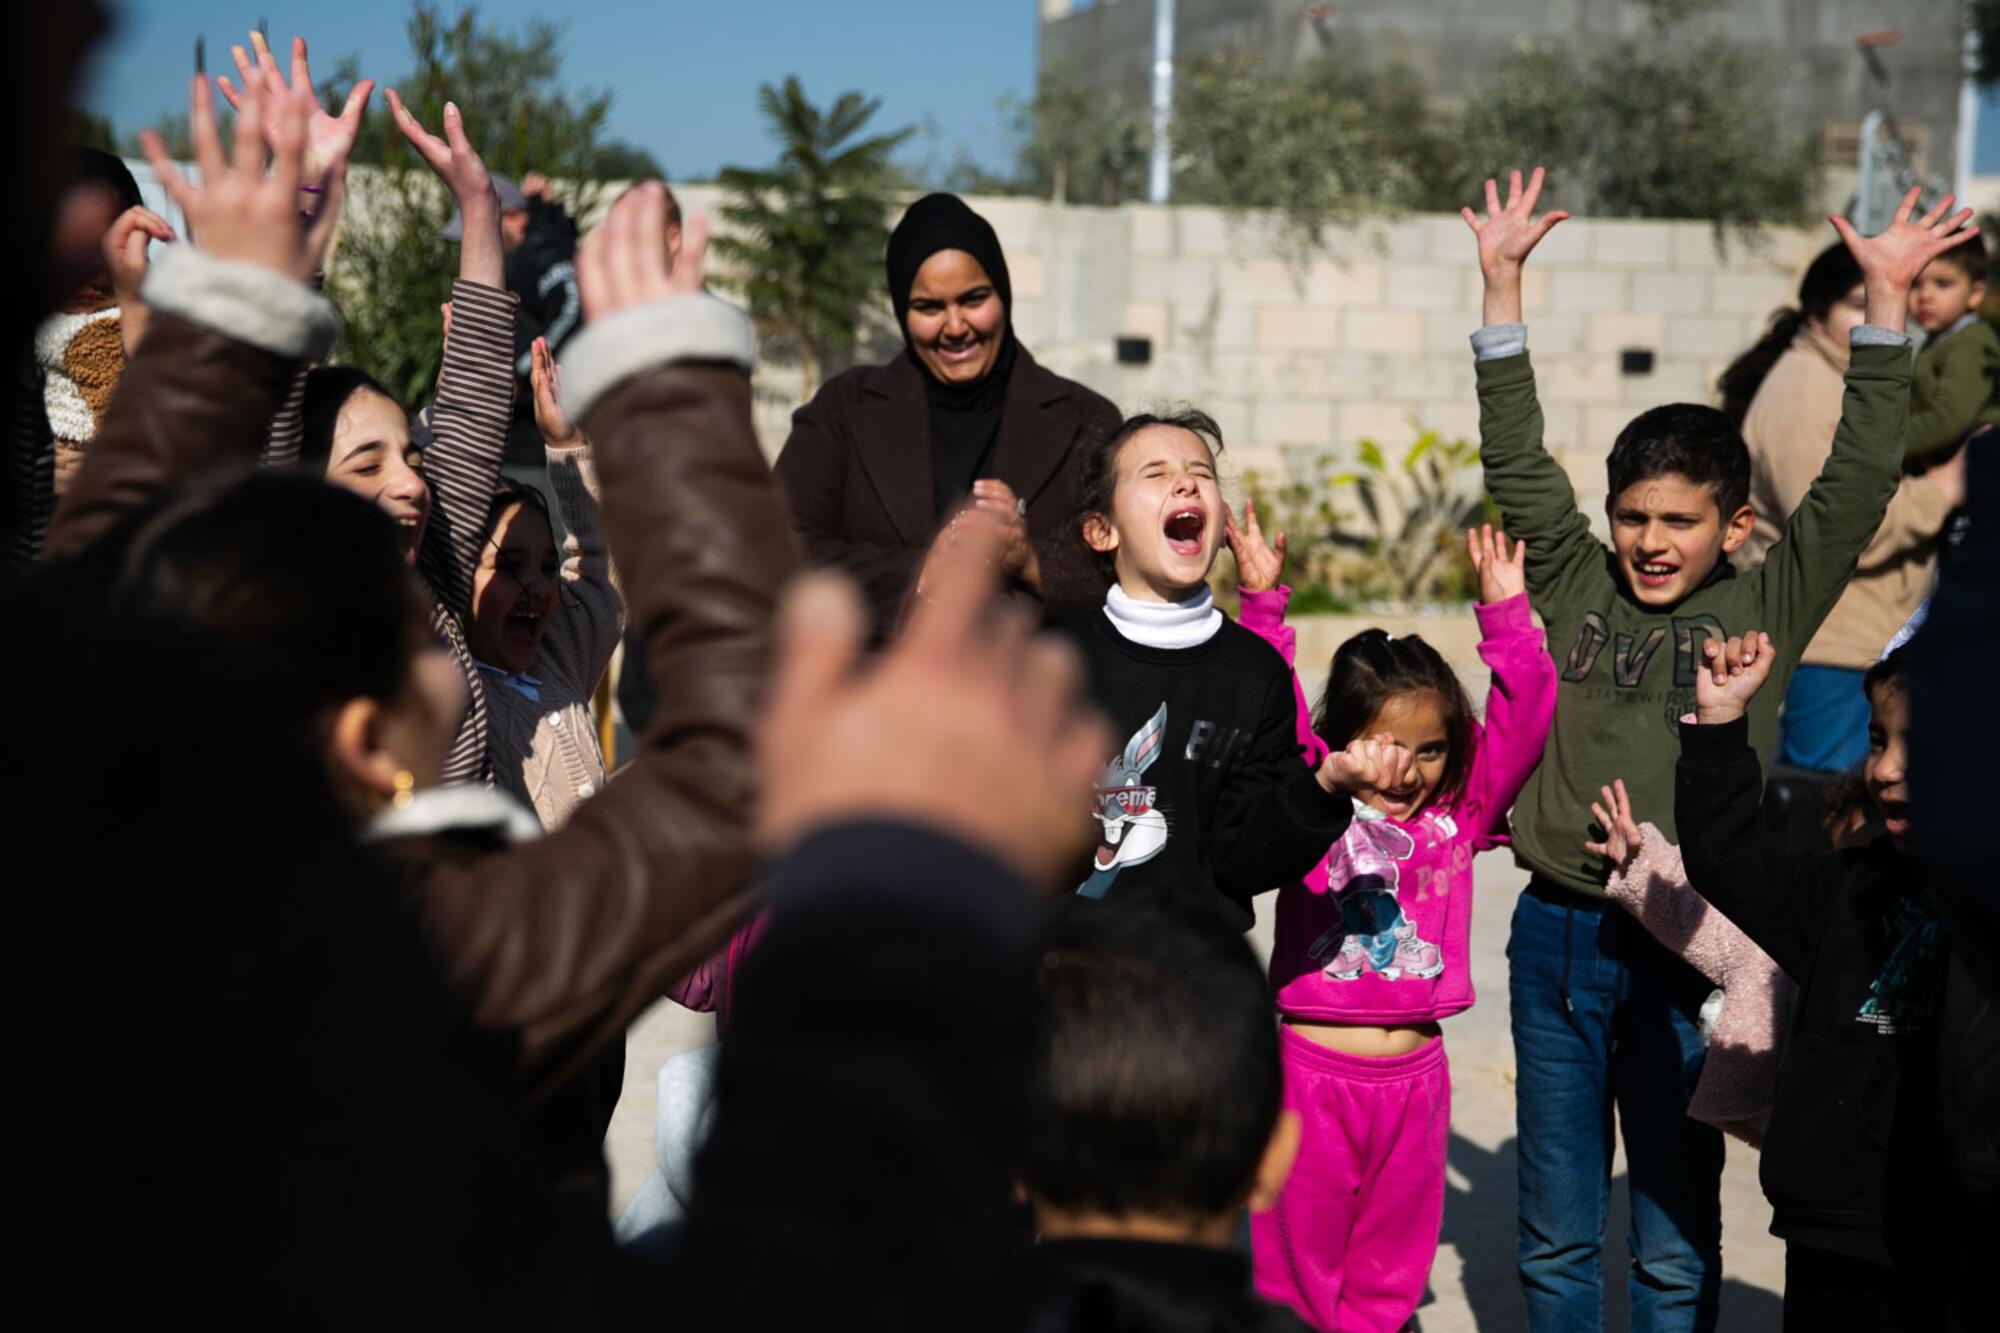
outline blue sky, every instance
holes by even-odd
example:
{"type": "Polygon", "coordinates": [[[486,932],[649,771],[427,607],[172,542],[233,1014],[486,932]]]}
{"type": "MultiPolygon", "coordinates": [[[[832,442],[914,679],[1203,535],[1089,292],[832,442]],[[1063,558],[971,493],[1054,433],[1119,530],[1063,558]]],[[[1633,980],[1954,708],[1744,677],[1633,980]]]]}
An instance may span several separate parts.
{"type": "MultiPolygon", "coordinates": [[[[1035,67],[1036,0],[588,0],[570,9],[564,38],[565,78],[577,86],[612,90],[611,133],[651,151],[674,179],[702,179],[726,163],[765,163],[771,154],[756,104],[756,86],[797,72],[816,102],[855,88],[882,99],[881,124],[921,127],[905,158],[945,165],[960,151],[992,169],[1006,166],[1014,148],[996,104],[1005,95],[1025,96],[1032,89],[1035,67]]],[[[194,38],[206,36],[210,73],[229,71],[227,48],[262,16],[280,44],[296,31],[308,36],[318,74],[347,52],[360,56],[364,72],[387,83],[406,70],[408,0],[343,0],[310,4],[250,0],[249,5],[202,0],[113,0],[122,20],[96,61],[83,104],[110,118],[121,136],[184,104],[194,38]]],[[[478,6],[485,19],[514,30],[529,16],[563,17],[563,8],[546,0],[487,0],[478,6]]],[[[2000,173],[2000,95],[1983,101],[1977,170],[2000,173]]]]}
{"type": "MultiPolygon", "coordinates": [[[[724,163],[762,164],[772,156],[755,100],[757,87],[796,72],[816,103],[853,88],[883,99],[877,123],[923,128],[904,156],[947,164],[960,149],[990,167],[1006,163],[1013,149],[996,104],[1004,94],[1028,95],[1035,71],[1036,0],[592,0],[567,7],[544,0],[485,0],[477,6],[483,19],[513,32],[535,15],[564,21],[564,78],[574,86],[612,90],[611,134],[650,150],[674,179],[703,179],[724,163]]],[[[363,72],[387,83],[407,70],[407,0],[344,0],[307,4],[273,0],[226,3],[204,0],[110,0],[121,19],[88,78],[83,105],[110,118],[120,136],[184,105],[195,37],[206,36],[209,73],[232,72],[227,49],[263,17],[280,52],[295,31],[307,37],[317,78],[347,52],[360,56],[363,72]]]]}

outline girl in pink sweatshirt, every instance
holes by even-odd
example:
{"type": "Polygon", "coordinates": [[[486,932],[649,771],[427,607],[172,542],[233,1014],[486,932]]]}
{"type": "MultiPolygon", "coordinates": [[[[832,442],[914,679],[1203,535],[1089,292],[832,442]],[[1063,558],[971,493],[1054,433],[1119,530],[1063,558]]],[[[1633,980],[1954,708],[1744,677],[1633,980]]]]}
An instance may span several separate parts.
{"type": "MultiPolygon", "coordinates": [[[[1359,794],[1349,829],[1302,884],[1280,888],[1271,976],[1280,1015],[1287,1104],[1302,1120],[1297,1163],[1275,1207],[1251,1218],[1256,1288],[1267,1299],[1284,1302],[1316,1328],[1391,1333],[1404,1327],[1421,1299],[1439,1240],[1449,1124],[1449,1078],[1438,1022],[1473,1004],[1469,949],[1473,855],[1505,841],[1507,811],[1539,759],[1555,701],[1556,671],[1529,613],[1523,573],[1524,550],[1488,528],[1467,534],[1479,584],[1480,655],[1493,672],[1482,726],[1449,664],[1422,639],[1364,630],[1336,651],[1316,717],[1298,689],[1298,738],[1309,761],[1365,736],[1401,745],[1415,757],[1410,776],[1399,788],[1359,794]]],[[[1248,504],[1242,529],[1229,525],[1243,592],[1240,621],[1293,661],[1294,633],[1283,624],[1282,533],[1267,548],[1248,504]]]]}

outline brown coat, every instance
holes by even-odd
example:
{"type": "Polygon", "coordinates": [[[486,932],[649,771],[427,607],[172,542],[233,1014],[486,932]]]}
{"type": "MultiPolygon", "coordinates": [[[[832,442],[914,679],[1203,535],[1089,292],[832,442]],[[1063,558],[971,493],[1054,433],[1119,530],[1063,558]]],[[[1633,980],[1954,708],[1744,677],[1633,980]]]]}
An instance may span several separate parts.
{"type": "MultiPolygon", "coordinates": [[[[935,509],[931,444],[922,371],[904,354],[883,365],[850,369],[826,383],[793,417],[793,430],[775,466],[809,561],[840,568],[860,582],[881,636],[895,626],[939,524],[935,509]]],[[[988,475],[1005,482],[1027,503],[1029,529],[1042,570],[1044,611],[1051,621],[1098,606],[1107,586],[1071,526],[1081,445],[1093,432],[1108,433],[1122,418],[1110,400],[1043,367],[1021,347],[1009,382],[988,475]]]]}
{"type": "MultiPolygon", "coordinates": [[[[621,1054],[626,1024],[724,941],[752,907],[753,726],[762,700],[778,593],[800,559],[751,426],[749,378],[742,364],[681,359],[626,375],[582,411],[606,499],[602,518],[659,699],[635,760],[554,835],[505,848],[483,838],[407,837],[385,845],[403,868],[426,932],[471,1023],[517,1039],[523,1092],[540,1109],[552,1165],[600,1164],[604,1083],[590,1077],[599,1056],[621,1054]]],[[[301,357],[258,348],[159,306],[142,351],[129,366],[97,439],[49,527],[49,559],[79,553],[126,514],[194,478],[256,467],[267,422],[283,400],[301,357]]]]}

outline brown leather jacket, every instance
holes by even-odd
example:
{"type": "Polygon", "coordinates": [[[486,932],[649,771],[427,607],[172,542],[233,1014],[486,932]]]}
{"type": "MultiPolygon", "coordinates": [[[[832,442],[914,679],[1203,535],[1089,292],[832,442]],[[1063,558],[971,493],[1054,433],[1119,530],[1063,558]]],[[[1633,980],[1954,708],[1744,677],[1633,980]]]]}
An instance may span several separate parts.
{"type": "MultiPolygon", "coordinates": [[[[659,699],[636,758],[554,835],[506,848],[447,834],[385,843],[407,874],[427,931],[473,1024],[517,1035],[524,1092],[544,1104],[602,1054],[619,1051],[629,1021],[725,939],[752,907],[753,728],[766,678],[777,597],[799,560],[785,515],[751,428],[749,377],[740,364],[685,360],[644,369],[617,382],[585,411],[582,423],[595,444],[608,536],[659,699]]],[[[101,434],[51,523],[47,555],[74,555],[128,513],[187,480],[256,464],[266,421],[282,402],[297,363],[160,310],[112,403],[101,434]]],[[[581,1152],[600,1162],[601,1122],[592,1139],[544,1146],[573,1165],[581,1152]]],[[[580,1139],[609,1104],[557,1117],[580,1139]]]]}
{"type": "Polygon", "coordinates": [[[480,1027],[516,1033],[540,1142],[567,1190],[601,1213],[607,1184],[600,1145],[622,1086],[624,1031],[639,1014],[726,939],[752,908],[753,727],[767,674],[777,594],[799,560],[751,425],[749,377],[733,365],[680,362],[632,377],[608,393],[582,421],[596,448],[606,527],[658,702],[632,762],[555,833],[504,850],[476,847],[448,835],[398,840],[388,846],[411,871],[428,929],[446,956],[450,981],[480,1027]]]}
{"type": "Polygon", "coordinates": [[[596,449],[608,537],[659,700],[633,761],[555,833],[493,854],[459,855],[429,838],[401,850],[421,872],[424,914],[476,1023],[521,1034],[524,1066],[538,1092],[557,1086],[623,1033],[632,1018],[723,942],[749,911],[754,793],[752,732],[768,670],[776,599],[799,560],[751,426],[749,376],[728,364],[680,362],[632,377],[606,395],[582,422],[596,449]]]}
{"type": "Polygon", "coordinates": [[[140,352],[127,362],[96,438],[51,518],[41,558],[51,561],[80,553],[126,516],[166,492],[192,482],[235,471],[248,473],[257,459],[264,424],[287,392],[297,362],[161,311],[150,326],[140,352]]]}

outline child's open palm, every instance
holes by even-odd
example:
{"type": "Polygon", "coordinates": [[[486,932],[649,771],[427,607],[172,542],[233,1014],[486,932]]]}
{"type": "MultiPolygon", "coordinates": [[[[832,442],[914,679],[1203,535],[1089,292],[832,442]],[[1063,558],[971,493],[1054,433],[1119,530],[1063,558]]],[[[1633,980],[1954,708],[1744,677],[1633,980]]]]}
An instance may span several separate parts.
{"type": "Polygon", "coordinates": [[[1467,530],[1468,551],[1477,576],[1478,597],[1481,604],[1491,605],[1525,593],[1525,541],[1516,542],[1510,557],[1508,540],[1504,531],[1497,532],[1490,524],[1467,530]]]}
{"type": "Polygon", "coordinates": [[[1225,506],[1225,536],[1237,566],[1239,586],[1243,592],[1264,592],[1276,587],[1281,582],[1286,552],[1286,540],[1284,532],[1276,532],[1267,545],[1254,509],[1254,501],[1245,499],[1243,524],[1239,526],[1232,511],[1225,506]]]}
{"type": "Polygon", "coordinates": [[[190,83],[189,121],[194,160],[200,171],[200,185],[190,183],[171,160],[157,132],[141,132],[141,147],[159,182],[179,208],[198,247],[213,257],[251,264],[299,281],[309,280],[339,217],[341,168],[336,165],[317,218],[309,228],[301,228],[296,202],[304,143],[305,105],[300,97],[269,98],[260,90],[244,96],[229,150],[225,152],[213,113],[212,97],[206,76],[196,75],[190,83]],[[263,156],[267,121],[275,148],[268,173],[263,156]]]}
{"type": "Polygon", "coordinates": [[[575,447],[583,442],[581,433],[567,413],[562,401],[560,371],[544,337],[536,337],[531,345],[531,384],[533,396],[533,412],[539,430],[547,444],[560,448],[575,447]]]}
{"type": "MultiPolygon", "coordinates": [[[[346,162],[359,133],[365,109],[375,81],[361,78],[351,88],[339,116],[329,113],[313,87],[304,37],[294,37],[290,48],[291,76],[289,83],[278,65],[262,31],[249,33],[254,55],[239,45],[230,48],[242,84],[234,86],[227,76],[219,76],[216,83],[229,105],[240,113],[245,95],[254,95],[260,81],[267,97],[280,98],[295,95],[310,101],[302,168],[307,183],[316,183],[338,162],[346,162]]],[[[275,122],[267,123],[267,133],[275,128],[275,122]]]]}
{"type": "Polygon", "coordinates": [[[444,137],[440,138],[426,130],[404,103],[395,89],[385,91],[397,127],[418,154],[449,189],[462,208],[470,201],[490,196],[497,200],[490,174],[480,155],[467,136],[461,114],[455,102],[446,102],[442,116],[444,137]]]}
{"type": "Polygon", "coordinates": [[[1467,206],[1460,213],[1476,237],[1481,271],[1489,275],[1519,268],[1541,239],[1557,224],[1570,216],[1566,211],[1554,210],[1537,219],[1532,214],[1546,176],[1543,167],[1535,167],[1524,188],[1522,175],[1517,169],[1509,173],[1509,191],[1503,207],[1495,179],[1487,178],[1484,188],[1487,213],[1483,221],[1467,206]]]}
{"type": "Polygon", "coordinates": [[[1602,803],[1592,802],[1590,808],[1597,825],[1606,831],[1602,842],[1585,841],[1585,851],[1608,859],[1619,872],[1625,870],[1642,847],[1644,839],[1643,832],[1633,817],[1628,794],[1622,779],[1617,779],[1612,786],[1600,787],[1602,803]]]}
{"type": "Polygon", "coordinates": [[[1735,721],[1743,715],[1749,703],[1768,678],[1775,663],[1775,646],[1767,633],[1752,631],[1724,642],[1711,638],[1703,640],[1703,664],[1696,670],[1696,719],[1703,726],[1735,721]]]}
{"type": "Polygon", "coordinates": [[[1939,254],[1977,235],[1980,229],[1969,225],[1974,213],[1968,208],[1950,213],[1955,197],[1946,193],[1931,210],[1913,219],[1920,191],[1914,186],[1903,198],[1889,227],[1875,236],[1861,237],[1847,220],[1836,215],[1829,218],[1867,279],[1907,290],[1924,268],[1939,254]]]}

